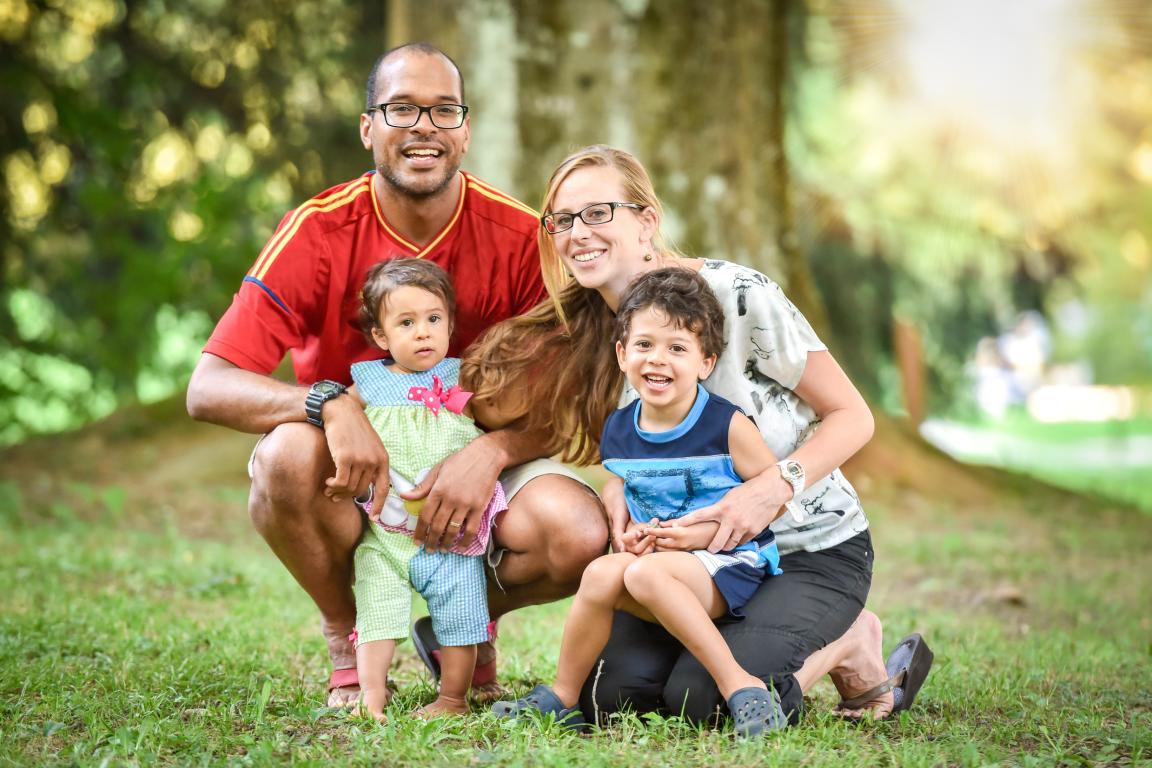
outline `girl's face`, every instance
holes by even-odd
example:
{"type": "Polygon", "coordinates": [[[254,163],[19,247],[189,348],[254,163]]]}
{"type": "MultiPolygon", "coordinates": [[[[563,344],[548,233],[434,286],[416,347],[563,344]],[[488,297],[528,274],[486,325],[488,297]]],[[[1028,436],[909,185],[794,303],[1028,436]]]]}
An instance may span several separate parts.
{"type": "Polygon", "coordinates": [[[446,357],[452,328],[452,324],[444,300],[436,294],[416,286],[401,286],[387,295],[382,304],[376,327],[372,331],[373,338],[379,347],[391,355],[397,369],[404,373],[422,372],[430,369],[446,357]]]}
{"type": "Polygon", "coordinates": [[[642,428],[652,431],[668,430],[683,421],[695,401],[697,383],[710,375],[717,359],[715,355],[705,356],[697,334],[679,326],[665,314],[650,306],[635,313],[632,317],[626,342],[617,342],[616,348],[619,365],[632,387],[637,391],[642,402],[640,418],[642,428]]]}
{"type": "MultiPolygon", "coordinates": [[[[644,255],[651,253],[651,243],[658,226],[657,216],[651,208],[641,210],[619,207],[613,211],[612,221],[590,225],[577,216],[571,229],[552,235],[555,247],[566,268],[583,287],[599,291],[613,310],[618,306],[620,296],[634,277],[657,266],[657,261],[644,261],[644,255]]],[[[625,194],[619,172],[615,168],[595,166],[578,169],[567,176],[558,188],[549,213],[577,213],[593,203],[634,202],[625,194]]]]}

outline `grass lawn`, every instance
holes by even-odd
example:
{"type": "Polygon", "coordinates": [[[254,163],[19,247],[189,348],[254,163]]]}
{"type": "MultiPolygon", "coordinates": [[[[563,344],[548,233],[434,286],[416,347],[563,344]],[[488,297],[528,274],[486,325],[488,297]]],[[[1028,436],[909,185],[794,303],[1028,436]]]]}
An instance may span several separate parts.
{"type": "Polygon", "coordinates": [[[1003,420],[977,423],[931,422],[925,426],[926,437],[961,460],[1001,467],[1033,476],[1059,487],[1096,494],[1135,505],[1152,514],[1152,417],[1141,417],[1123,421],[1049,423],[1036,422],[1023,413],[1012,412],[1003,420]]]}
{"type": "MultiPolygon", "coordinates": [[[[460,720],[421,722],[404,714],[434,695],[420,664],[406,643],[393,676],[400,689],[384,727],[320,707],[327,671],[313,608],[244,520],[241,490],[227,490],[205,520],[163,505],[134,511],[121,488],[75,485],[52,501],[32,502],[9,482],[0,488],[0,765],[499,765],[1044,765],[1152,764],[1152,519],[1129,509],[1109,509],[1044,493],[1000,502],[954,505],[910,493],[890,493],[868,505],[877,541],[878,565],[870,605],[886,623],[886,646],[912,630],[924,632],[937,654],[936,665],[914,709],[891,722],[851,725],[828,715],[836,694],[826,682],[811,693],[803,725],[754,743],[734,743],[729,733],[698,730],[673,719],[629,717],[589,737],[499,722],[482,712],[460,720]]],[[[501,624],[501,677],[518,693],[553,671],[566,605],[556,604],[515,613],[501,624]]]]}

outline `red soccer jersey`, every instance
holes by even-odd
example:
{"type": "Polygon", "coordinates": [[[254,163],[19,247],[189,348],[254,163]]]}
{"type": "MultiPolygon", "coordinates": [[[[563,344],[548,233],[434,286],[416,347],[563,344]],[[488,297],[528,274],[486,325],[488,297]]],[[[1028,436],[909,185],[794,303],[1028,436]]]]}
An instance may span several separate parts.
{"type": "Polygon", "coordinates": [[[373,192],[373,171],[352,181],[329,189],[286,215],[244,280],[232,304],[220,320],[204,349],[246,370],[269,374],[281,361],[286,350],[291,350],[296,377],[301,384],[328,378],[350,384],[350,364],[380,356],[380,351],[365,338],[358,324],[359,292],[371,265],[397,256],[426,258],[442,267],[452,278],[457,296],[455,335],[448,355],[455,356],[494,323],[527,311],[545,297],[536,242],[538,223],[535,211],[467,173],[461,173],[462,191],[457,209],[443,230],[422,247],[406,240],[389,225],[373,192]]]}

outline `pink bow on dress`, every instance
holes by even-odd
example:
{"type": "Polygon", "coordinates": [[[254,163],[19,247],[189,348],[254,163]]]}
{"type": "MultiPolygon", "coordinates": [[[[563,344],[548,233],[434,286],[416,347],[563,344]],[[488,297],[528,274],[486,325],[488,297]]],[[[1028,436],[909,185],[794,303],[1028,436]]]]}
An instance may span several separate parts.
{"type": "Polygon", "coordinates": [[[432,388],[418,387],[411,387],[408,396],[409,400],[422,402],[437,416],[441,406],[454,413],[460,414],[471,397],[473,393],[462,390],[458,385],[454,385],[445,392],[441,379],[433,374],[433,384],[432,388]]]}

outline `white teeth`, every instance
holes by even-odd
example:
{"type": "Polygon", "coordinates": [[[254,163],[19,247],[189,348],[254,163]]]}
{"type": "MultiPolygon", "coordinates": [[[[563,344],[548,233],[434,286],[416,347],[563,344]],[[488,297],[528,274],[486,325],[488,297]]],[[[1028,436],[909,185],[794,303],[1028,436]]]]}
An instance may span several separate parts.
{"type": "Polygon", "coordinates": [[[424,157],[436,157],[440,155],[439,151],[432,149],[413,149],[406,152],[406,156],[413,157],[411,156],[424,157]]]}
{"type": "Polygon", "coordinates": [[[587,262],[596,259],[604,253],[603,249],[594,251],[585,252],[574,255],[573,258],[576,262],[581,263],[587,262]]]}

